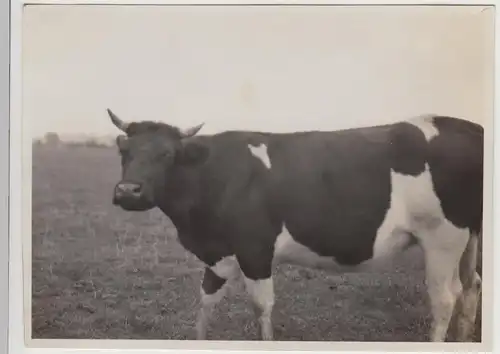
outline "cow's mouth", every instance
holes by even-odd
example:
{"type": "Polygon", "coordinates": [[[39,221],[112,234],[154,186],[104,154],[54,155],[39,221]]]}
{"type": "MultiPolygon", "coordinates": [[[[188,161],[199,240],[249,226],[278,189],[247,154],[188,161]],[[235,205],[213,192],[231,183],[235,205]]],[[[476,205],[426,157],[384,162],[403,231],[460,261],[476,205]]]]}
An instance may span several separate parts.
{"type": "Polygon", "coordinates": [[[146,211],[151,209],[155,207],[154,203],[145,198],[122,197],[118,198],[115,196],[113,199],[113,204],[120,207],[126,211],[146,211]]]}

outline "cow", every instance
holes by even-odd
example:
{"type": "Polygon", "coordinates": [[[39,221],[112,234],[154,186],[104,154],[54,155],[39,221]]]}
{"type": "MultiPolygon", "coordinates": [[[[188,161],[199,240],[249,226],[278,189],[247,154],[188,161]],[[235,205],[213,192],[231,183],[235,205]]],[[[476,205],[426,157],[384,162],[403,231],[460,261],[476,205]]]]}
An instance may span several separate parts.
{"type": "Polygon", "coordinates": [[[271,316],[275,299],[272,274],[275,264],[286,263],[326,269],[368,269],[378,261],[390,258],[414,245],[419,245],[424,253],[426,282],[432,317],[429,340],[433,342],[445,342],[452,315],[456,312],[457,341],[467,341],[474,326],[481,287],[481,276],[477,270],[478,244],[482,237],[483,189],[483,127],[461,118],[436,115],[413,116],[393,123],[332,131],[313,131],[282,133],[254,131],[226,131],[210,135],[197,134],[205,123],[186,129],[160,122],[146,121],[127,122],[107,108],[113,124],[124,133],[117,136],[116,141],[121,157],[121,179],[114,188],[112,203],[126,211],[138,212],[158,208],[173,222],[181,245],[204,264],[199,312],[196,323],[196,339],[206,340],[211,310],[226,296],[228,281],[243,280],[260,326],[260,340],[274,340],[271,316]]]}

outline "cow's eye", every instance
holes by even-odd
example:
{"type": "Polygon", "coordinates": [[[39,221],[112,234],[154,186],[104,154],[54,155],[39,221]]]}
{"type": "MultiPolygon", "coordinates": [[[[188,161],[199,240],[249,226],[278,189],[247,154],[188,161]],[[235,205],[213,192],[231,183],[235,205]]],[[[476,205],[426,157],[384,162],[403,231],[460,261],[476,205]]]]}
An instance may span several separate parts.
{"type": "Polygon", "coordinates": [[[129,151],[127,147],[125,146],[119,146],[119,152],[122,156],[127,155],[129,151]]]}
{"type": "Polygon", "coordinates": [[[157,159],[159,159],[159,160],[167,158],[170,154],[170,152],[168,151],[164,151],[157,155],[157,159]]]}

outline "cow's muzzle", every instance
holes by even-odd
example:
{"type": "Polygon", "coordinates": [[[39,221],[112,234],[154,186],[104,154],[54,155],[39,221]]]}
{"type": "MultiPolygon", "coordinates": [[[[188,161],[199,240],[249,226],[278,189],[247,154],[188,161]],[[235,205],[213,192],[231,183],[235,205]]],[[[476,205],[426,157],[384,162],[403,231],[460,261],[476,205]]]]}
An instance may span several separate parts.
{"type": "Polygon", "coordinates": [[[141,211],[150,209],[155,206],[145,194],[143,186],[137,183],[123,182],[119,182],[115,187],[113,199],[113,204],[121,207],[126,210],[133,211],[141,211]]]}

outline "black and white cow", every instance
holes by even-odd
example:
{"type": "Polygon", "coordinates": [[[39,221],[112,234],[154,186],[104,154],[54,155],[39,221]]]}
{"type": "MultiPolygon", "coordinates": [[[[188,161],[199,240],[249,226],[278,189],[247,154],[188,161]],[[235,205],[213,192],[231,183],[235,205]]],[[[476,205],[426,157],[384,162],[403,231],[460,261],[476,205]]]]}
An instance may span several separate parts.
{"type": "Polygon", "coordinates": [[[369,267],[371,262],[389,257],[413,244],[420,245],[425,255],[427,284],[433,318],[430,341],[444,341],[456,303],[459,340],[467,340],[474,325],[482,278],[475,269],[482,224],[483,183],[483,127],[465,120],[442,116],[420,116],[393,124],[329,132],[312,131],[280,134],[256,132],[230,131],[208,136],[196,135],[204,124],[185,130],[167,124],[148,121],[126,123],[108,110],[112,122],[126,134],[116,137],[122,160],[122,180],[115,186],[113,203],[128,211],[143,211],[158,207],[171,219],[177,229],[180,243],[206,266],[201,288],[201,304],[197,324],[197,339],[205,339],[211,310],[224,296],[228,280],[242,278],[254,304],[263,340],[273,340],[271,315],[274,302],[272,271],[274,263],[285,262],[323,268],[342,266],[369,267]]]}

